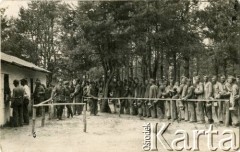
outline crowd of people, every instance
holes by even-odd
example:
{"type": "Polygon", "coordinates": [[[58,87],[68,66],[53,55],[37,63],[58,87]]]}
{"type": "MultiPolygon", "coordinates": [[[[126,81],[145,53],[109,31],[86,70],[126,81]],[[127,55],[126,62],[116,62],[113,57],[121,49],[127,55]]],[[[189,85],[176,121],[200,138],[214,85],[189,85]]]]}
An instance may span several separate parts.
{"type": "MultiPolygon", "coordinates": [[[[239,123],[238,117],[239,113],[239,87],[240,83],[239,81],[239,77],[228,76],[228,78],[221,76],[219,82],[216,75],[210,79],[207,75],[203,77],[203,82],[201,82],[200,76],[195,76],[192,80],[185,77],[181,78],[180,82],[174,82],[173,79],[165,80],[161,80],[156,83],[154,79],[146,80],[145,83],[139,83],[139,79],[135,78],[134,80],[130,81],[125,80],[124,82],[119,81],[113,82],[110,88],[112,93],[112,97],[132,97],[136,99],[124,100],[120,100],[120,112],[133,115],[138,115],[142,120],[144,116],[145,117],[159,118],[161,119],[165,118],[175,120],[181,120],[188,121],[191,123],[197,122],[202,124],[206,123],[205,116],[207,117],[207,123],[211,123],[216,122],[220,124],[224,124],[226,113],[226,102],[230,101],[230,118],[232,126],[236,127],[239,123]],[[188,101],[188,99],[192,99],[194,101],[188,101]],[[215,120],[213,115],[214,113],[216,118],[215,120]],[[138,99],[136,98],[144,98],[142,99],[138,99]]],[[[116,101],[112,102],[116,105],[116,101]]]]}
{"type": "MultiPolygon", "coordinates": [[[[174,120],[187,121],[191,123],[212,123],[216,122],[220,124],[224,123],[226,115],[226,103],[230,101],[230,115],[229,115],[232,126],[235,127],[239,125],[238,114],[239,116],[240,93],[239,88],[240,86],[239,77],[228,76],[226,80],[226,76],[221,76],[218,82],[217,76],[207,77],[209,76],[204,76],[202,82],[200,76],[196,76],[192,79],[182,76],[180,82],[170,79],[164,79],[156,82],[154,79],[145,80],[145,82],[140,82],[138,78],[130,78],[122,81],[115,78],[110,82],[107,95],[114,107],[112,111],[113,113],[117,113],[117,108],[119,108],[121,114],[125,114],[138,115],[142,120],[145,117],[149,117],[163,119],[165,118],[174,120]],[[197,101],[189,101],[189,99],[195,100],[197,101]],[[118,100],[115,98],[122,98],[118,100]]],[[[90,115],[94,116],[98,114],[98,102],[101,105],[105,99],[102,99],[104,95],[104,82],[101,78],[97,81],[91,81],[76,79],[69,81],[64,81],[60,78],[55,86],[49,85],[46,87],[41,84],[40,80],[36,80],[36,85],[32,97],[34,101],[34,105],[48,99],[52,102],[57,103],[68,103],[70,102],[81,103],[85,102],[89,104],[90,115]]],[[[13,99],[12,105],[14,121],[14,126],[22,126],[22,124],[29,124],[28,104],[31,97],[28,85],[26,79],[21,79],[21,87],[18,80],[14,80],[13,99]]],[[[67,117],[70,118],[76,115],[81,115],[83,111],[83,105],[77,105],[73,106],[67,105],[67,117]]],[[[57,120],[62,120],[64,105],[57,105],[56,109],[57,120]]],[[[41,115],[40,106],[37,110],[37,116],[41,115]]]]}

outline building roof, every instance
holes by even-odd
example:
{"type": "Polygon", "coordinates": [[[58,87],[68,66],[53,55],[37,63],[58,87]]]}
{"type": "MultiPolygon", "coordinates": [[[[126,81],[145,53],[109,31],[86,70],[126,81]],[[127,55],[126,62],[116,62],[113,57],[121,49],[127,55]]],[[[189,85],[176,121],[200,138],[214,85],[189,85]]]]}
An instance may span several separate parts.
{"type": "Polygon", "coordinates": [[[33,70],[39,71],[47,73],[51,73],[51,72],[43,68],[39,67],[32,63],[16,57],[11,55],[9,55],[5,53],[1,52],[1,61],[4,61],[17,66],[22,67],[29,68],[33,70]]]}

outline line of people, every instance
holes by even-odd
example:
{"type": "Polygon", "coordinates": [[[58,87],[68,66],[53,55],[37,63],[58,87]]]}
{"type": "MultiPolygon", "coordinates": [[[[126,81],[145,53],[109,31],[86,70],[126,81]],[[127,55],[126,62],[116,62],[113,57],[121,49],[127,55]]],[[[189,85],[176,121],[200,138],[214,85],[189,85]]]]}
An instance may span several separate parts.
{"type": "MultiPolygon", "coordinates": [[[[204,99],[210,100],[219,99],[230,99],[230,116],[233,127],[239,125],[238,117],[239,105],[239,77],[236,78],[230,75],[226,81],[225,76],[221,76],[219,82],[216,75],[210,79],[207,75],[203,77],[203,82],[199,81],[201,77],[197,76],[192,80],[182,76],[181,82],[174,82],[173,79],[165,80],[161,80],[156,83],[153,79],[146,80],[144,83],[137,78],[122,81],[115,78],[113,80],[109,86],[108,96],[115,98],[121,97],[142,98],[150,98],[153,100],[120,100],[121,107],[117,100],[111,100],[114,106],[113,113],[117,113],[117,108],[120,106],[120,113],[124,114],[138,115],[142,119],[145,117],[149,117],[162,119],[164,118],[177,120],[183,120],[191,122],[205,123],[205,115],[208,123],[213,123],[213,110],[216,115],[216,122],[223,124],[225,120],[226,110],[226,102],[222,101],[216,102],[211,101],[207,102],[197,102],[187,101],[187,99],[195,99],[199,100],[204,99]],[[153,98],[171,99],[173,100],[158,101],[153,98]],[[174,100],[175,99],[182,99],[180,100],[174,100]]],[[[37,79],[35,83],[36,85],[32,97],[26,79],[22,79],[20,87],[19,80],[13,80],[14,87],[12,97],[13,118],[14,126],[22,126],[23,124],[29,124],[29,118],[28,105],[31,98],[35,99],[33,104],[37,104],[45,100],[50,99],[55,103],[69,103],[67,102],[82,103],[88,101],[91,115],[98,115],[98,98],[103,97],[104,83],[102,79],[98,81],[82,81],[79,79],[75,79],[72,81],[63,81],[63,79],[59,79],[58,84],[54,86],[50,84],[46,87],[37,79]],[[93,97],[88,99],[83,99],[83,97],[93,97]]],[[[73,117],[73,115],[81,115],[84,107],[80,105],[75,106],[66,106],[68,118],[73,117]]],[[[65,106],[55,106],[56,108],[57,119],[62,121],[63,110],[65,106]]],[[[37,116],[41,116],[41,107],[37,107],[37,116]]],[[[100,99],[100,104],[102,103],[100,99]]]]}
{"type": "MultiPolygon", "coordinates": [[[[181,78],[181,82],[174,82],[173,79],[160,81],[157,84],[154,79],[147,80],[143,83],[139,83],[139,79],[134,77],[134,80],[124,80],[124,82],[114,79],[110,86],[110,96],[115,98],[120,97],[150,98],[154,100],[123,100],[120,101],[121,107],[120,112],[125,114],[138,115],[142,120],[144,116],[145,117],[159,118],[161,119],[166,118],[176,120],[183,120],[188,121],[192,123],[197,122],[203,124],[206,122],[205,117],[206,115],[208,123],[213,123],[213,110],[216,115],[216,120],[214,121],[220,124],[223,124],[225,120],[226,108],[226,102],[222,101],[216,102],[212,100],[217,99],[230,99],[230,119],[233,127],[239,125],[238,115],[239,107],[239,79],[229,75],[227,81],[224,75],[220,77],[220,83],[217,79],[217,76],[213,76],[211,79],[207,76],[203,76],[203,82],[200,81],[200,77],[197,76],[191,79],[184,77],[181,78]],[[199,102],[187,101],[187,99],[195,99],[199,100],[203,99],[210,100],[212,101],[203,102],[199,102]],[[156,100],[154,98],[171,99],[173,100],[160,101],[156,100]],[[174,100],[175,99],[182,99],[180,100],[174,100]]],[[[114,112],[116,112],[116,107],[119,106],[116,100],[112,100],[114,107],[114,112]]]]}

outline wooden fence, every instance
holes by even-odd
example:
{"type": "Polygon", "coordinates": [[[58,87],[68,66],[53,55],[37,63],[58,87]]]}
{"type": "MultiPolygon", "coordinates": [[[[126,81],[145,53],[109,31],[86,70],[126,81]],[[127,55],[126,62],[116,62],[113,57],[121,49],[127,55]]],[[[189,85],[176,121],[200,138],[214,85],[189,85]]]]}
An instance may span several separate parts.
{"type": "MultiPolygon", "coordinates": [[[[153,101],[181,101],[182,99],[163,98],[140,98],[128,97],[112,98],[106,98],[102,97],[104,98],[95,98],[93,99],[102,100],[117,100],[119,105],[119,108],[120,109],[121,109],[121,105],[120,101],[123,100],[136,100],[153,101]]],[[[228,128],[230,121],[230,113],[229,109],[230,103],[228,99],[212,99],[214,100],[206,99],[188,99],[184,101],[197,102],[211,102],[209,101],[218,102],[225,102],[226,110],[225,122],[225,126],[227,126],[228,128]]],[[[171,115],[173,115],[173,111],[174,113],[172,106],[171,108],[171,115]]],[[[93,97],[84,97],[82,98],[90,99],[93,97]]],[[[121,114],[120,111],[120,110],[119,110],[119,114],[118,112],[119,118],[121,114]]],[[[240,116],[238,116],[238,120],[240,121],[240,116]]],[[[174,119],[172,116],[172,120],[174,119]]]]}
{"type": "MultiPolygon", "coordinates": [[[[82,105],[86,107],[86,103],[54,103],[50,102],[53,100],[49,99],[47,100],[35,105],[33,105],[33,110],[32,123],[33,121],[32,126],[32,132],[33,136],[36,136],[36,131],[35,127],[36,119],[36,111],[37,107],[42,107],[41,110],[42,112],[41,126],[44,127],[45,123],[45,108],[42,108],[48,106],[50,106],[52,110],[53,108],[54,110],[54,106],[63,105],[82,105]]],[[[84,127],[83,131],[86,132],[87,127],[86,114],[86,108],[83,108],[83,121],[84,127]]],[[[51,111],[50,109],[49,112],[51,111]]],[[[49,115],[50,117],[50,112],[49,115]]]]}

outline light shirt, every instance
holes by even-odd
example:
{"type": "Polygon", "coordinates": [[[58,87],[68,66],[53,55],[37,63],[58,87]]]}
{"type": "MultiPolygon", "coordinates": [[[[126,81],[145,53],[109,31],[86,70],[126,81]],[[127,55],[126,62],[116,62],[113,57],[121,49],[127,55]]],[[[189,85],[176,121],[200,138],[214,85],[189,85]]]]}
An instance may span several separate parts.
{"type": "Polygon", "coordinates": [[[29,85],[25,85],[23,86],[24,92],[24,97],[25,97],[30,100],[31,95],[30,90],[28,86],[29,85]]]}

